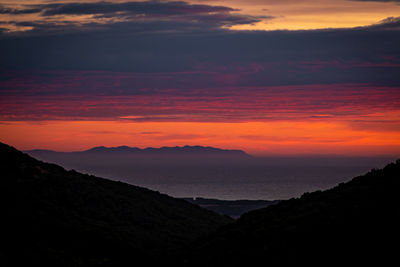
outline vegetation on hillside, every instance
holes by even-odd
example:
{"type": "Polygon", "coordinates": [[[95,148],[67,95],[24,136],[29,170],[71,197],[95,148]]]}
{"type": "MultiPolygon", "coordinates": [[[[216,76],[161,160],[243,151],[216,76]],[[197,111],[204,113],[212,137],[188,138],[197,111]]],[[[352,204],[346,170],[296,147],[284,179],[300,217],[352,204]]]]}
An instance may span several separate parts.
{"type": "Polygon", "coordinates": [[[204,266],[298,266],[366,265],[385,266],[397,261],[400,219],[400,208],[398,204],[400,180],[400,160],[380,170],[373,170],[329,190],[306,193],[300,198],[281,201],[275,205],[247,213],[234,222],[230,218],[221,216],[191,204],[182,199],[177,199],[143,188],[65,170],[57,165],[40,162],[4,144],[0,144],[0,157],[2,218],[0,260],[6,266],[80,266],[104,265],[111,266],[145,265],[204,266]]]}
{"type": "Polygon", "coordinates": [[[56,165],[41,162],[4,144],[0,144],[0,155],[1,189],[3,213],[2,217],[6,225],[1,228],[2,239],[0,253],[0,260],[7,262],[5,266],[14,265],[26,266],[47,265],[57,266],[120,265],[144,263],[158,263],[175,254],[188,244],[200,236],[214,231],[220,226],[228,223],[232,220],[182,200],[173,198],[147,189],[66,170],[56,165]]]}
{"type": "Polygon", "coordinates": [[[392,261],[397,263],[400,217],[399,197],[400,183],[400,160],[388,165],[384,169],[371,171],[365,175],[357,177],[350,181],[323,192],[305,193],[301,198],[282,201],[275,205],[245,214],[234,223],[223,227],[215,234],[204,238],[188,250],[188,256],[179,263],[189,266],[257,266],[261,263],[266,266],[289,266],[293,265],[302,266],[317,265],[321,266],[351,264],[358,266],[365,264],[377,264],[374,266],[384,266],[392,261]]]}

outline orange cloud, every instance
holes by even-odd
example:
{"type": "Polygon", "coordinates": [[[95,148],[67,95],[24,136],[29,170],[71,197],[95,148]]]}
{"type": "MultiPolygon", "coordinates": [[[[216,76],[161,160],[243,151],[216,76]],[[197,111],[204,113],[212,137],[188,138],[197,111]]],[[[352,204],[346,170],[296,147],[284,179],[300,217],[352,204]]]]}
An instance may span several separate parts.
{"type": "Polygon", "coordinates": [[[35,122],[19,121],[19,122],[0,123],[0,140],[15,146],[20,149],[43,148],[64,151],[84,150],[98,145],[113,146],[125,145],[141,147],[154,147],[184,145],[201,145],[244,150],[254,155],[313,155],[317,154],[360,155],[398,155],[400,148],[400,131],[375,131],[371,129],[353,129],[348,123],[337,121],[322,121],[317,122],[305,121],[285,121],[263,122],[229,123],[164,122],[147,122],[143,123],[116,121],[57,121],[35,122]],[[143,135],[143,132],[158,133],[143,135]]]}
{"type": "MultiPolygon", "coordinates": [[[[260,18],[259,22],[251,20],[247,23],[241,23],[232,25],[228,24],[222,27],[234,30],[299,30],[333,28],[346,28],[371,25],[388,17],[397,17],[400,13],[400,5],[394,1],[361,1],[339,0],[283,0],[279,1],[273,0],[252,0],[248,1],[234,0],[189,0],[188,3],[193,4],[216,6],[222,6],[238,10],[231,13],[239,15],[252,16],[260,18]]],[[[62,15],[45,18],[47,22],[53,22],[60,25],[67,22],[82,25],[86,25],[90,23],[96,23],[105,24],[119,21],[123,21],[123,18],[111,17],[105,18],[101,18],[91,15],[62,15]]],[[[32,29],[32,27],[22,26],[15,24],[15,22],[30,22],[39,21],[43,19],[37,12],[32,14],[0,14],[0,22],[11,31],[24,31],[32,29]]],[[[26,5],[41,4],[47,4],[51,1],[41,0],[18,0],[14,1],[6,1],[2,4],[9,6],[22,8],[26,5]]],[[[53,1],[59,4],[62,3],[96,3],[102,1],[96,0],[88,0],[84,1],[70,0],[63,1],[53,1]]],[[[141,2],[144,0],[133,0],[129,1],[121,0],[109,0],[105,2],[113,3],[136,2],[141,2]]]]}
{"type": "Polygon", "coordinates": [[[192,0],[193,3],[220,4],[240,9],[240,13],[250,14],[254,16],[271,15],[276,18],[272,20],[264,20],[253,25],[235,25],[230,29],[241,30],[275,30],[280,29],[297,30],[332,28],[346,28],[370,25],[389,17],[397,17],[400,13],[400,5],[394,2],[334,0],[283,0],[279,1],[273,0],[251,0],[247,1],[235,0],[214,1],[192,0]]]}

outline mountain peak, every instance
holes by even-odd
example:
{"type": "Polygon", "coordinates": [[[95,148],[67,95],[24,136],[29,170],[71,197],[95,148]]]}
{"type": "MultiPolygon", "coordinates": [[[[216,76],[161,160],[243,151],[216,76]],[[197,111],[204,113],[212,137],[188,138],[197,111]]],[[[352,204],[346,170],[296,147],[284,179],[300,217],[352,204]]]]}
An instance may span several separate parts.
{"type": "Polygon", "coordinates": [[[150,154],[169,154],[178,155],[182,154],[201,155],[207,155],[236,156],[240,156],[251,157],[247,153],[241,150],[223,149],[213,147],[209,146],[202,146],[198,145],[192,146],[188,145],[171,147],[165,146],[159,148],[149,147],[143,149],[135,147],[131,147],[124,145],[123,146],[111,147],[99,146],[80,152],[81,153],[89,152],[92,153],[106,153],[110,152],[115,153],[121,152],[122,153],[150,154]]]}
{"type": "Polygon", "coordinates": [[[111,147],[100,146],[94,147],[93,148],[80,152],[107,152],[111,151],[118,152],[118,151],[123,152],[136,151],[140,150],[139,148],[126,146],[124,145],[125,146],[111,147]]]}

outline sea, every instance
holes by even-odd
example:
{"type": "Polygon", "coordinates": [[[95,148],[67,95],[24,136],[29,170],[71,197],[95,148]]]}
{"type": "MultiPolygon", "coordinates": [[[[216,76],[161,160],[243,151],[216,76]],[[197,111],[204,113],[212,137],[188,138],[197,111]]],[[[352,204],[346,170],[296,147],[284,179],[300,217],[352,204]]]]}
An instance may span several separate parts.
{"type": "Polygon", "coordinates": [[[67,168],[94,175],[143,187],[176,197],[189,197],[194,198],[199,197],[226,200],[281,200],[299,197],[306,192],[329,189],[341,183],[346,182],[357,176],[362,175],[373,169],[381,168],[391,162],[395,161],[396,157],[262,157],[240,161],[222,161],[214,160],[205,162],[189,161],[176,162],[172,161],[160,161],[156,162],[144,160],[109,162],[94,161],[87,163],[78,162],[65,164],[57,162],[67,168]]]}

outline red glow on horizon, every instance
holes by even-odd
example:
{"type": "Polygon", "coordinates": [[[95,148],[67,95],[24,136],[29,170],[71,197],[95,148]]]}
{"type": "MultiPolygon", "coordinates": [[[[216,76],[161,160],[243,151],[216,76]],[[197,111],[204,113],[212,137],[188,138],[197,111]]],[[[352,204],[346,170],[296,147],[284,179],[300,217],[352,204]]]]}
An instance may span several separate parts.
{"type": "MultiPolygon", "coordinates": [[[[112,75],[101,81],[99,72],[84,73],[80,76],[56,72],[53,76],[54,81],[46,78],[44,84],[40,82],[40,75],[22,79],[18,82],[7,79],[1,82],[10,92],[5,91],[6,97],[0,98],[0,140],[23,150],[40,148],[63,151],[83,150],[96,146],[120,146],[151,147],[193,145],[211,146],[228,149],[240,149],[255,155],[398,155],[400,151],[400,92],[398,87],[378,86],[367,84],[325,84],[270,86],[233,86],[229,77],[222,78],[223,87],[179,88],[137,88],[131,91],[122,89],[129,88],[126,78],[130,81],[136,74],[112,75]]],[[[161,74],[144,78],[154,78],[157,84],[180,76],[175,73],[158,79],[161,74]]],[[[182,74],[179,81],[193,77],[182,74]]],[[[196,82],[201,80],[198,76],[196,82]]]]}
{"type": "Polygon", "coordinates": [[[108,146],[116,146],[125,145],[142,148],[150,147],[194,145],[210,146],[228,149],[240,149],[254,155],[335,155],[360,156],[393,155],[397,156],[400,149],[400,136],[399,131],[375,131],[352,128],[340,122],[259,122],[237,123],[207,123],[185,122],[151,122],[141,123],[117,121],[64,121],[30,122],[7,122],[0,124],[1,140],[22,150],[39,148],[61,151],[78,151],[101,145],[108,146]]]}

